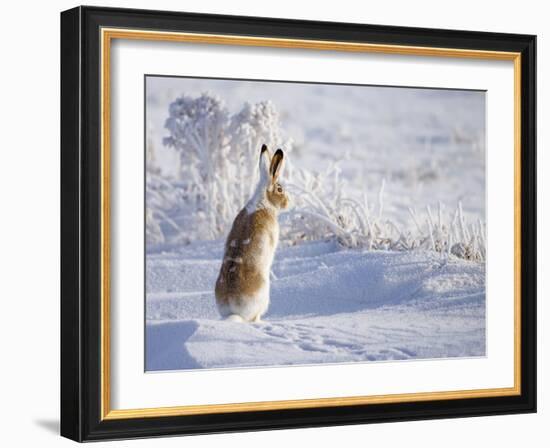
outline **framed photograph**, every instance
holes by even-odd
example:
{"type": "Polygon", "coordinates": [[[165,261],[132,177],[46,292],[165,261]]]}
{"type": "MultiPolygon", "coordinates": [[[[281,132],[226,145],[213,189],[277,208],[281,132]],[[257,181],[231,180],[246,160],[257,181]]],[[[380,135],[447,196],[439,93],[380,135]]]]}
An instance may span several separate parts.
{"type": "Polygon", "coordinates": [[[536,95],[535,36],[89,7],[79,7],[61,13],[61,278],[61,434],[79,441],[536,412],[536,95]]]}

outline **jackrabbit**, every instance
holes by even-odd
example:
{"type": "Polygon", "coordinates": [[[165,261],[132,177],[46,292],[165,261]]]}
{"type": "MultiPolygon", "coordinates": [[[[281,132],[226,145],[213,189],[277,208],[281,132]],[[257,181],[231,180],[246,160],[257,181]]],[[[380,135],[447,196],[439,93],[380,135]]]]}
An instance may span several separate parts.
{"type": "Polygon", "coordinates": [[[259,322],[269,305],[271,267],[279,237],[278,211],[288,207],[289,199],[282,185],[278,182],[285,160],[284,152],[279,148],[272,157],[265,143],[261,148],[259,162],[260,178],[253,196],[235,219],[225,245],[224,257],[215,288],[216,303],[222,317],[234,321],[259,322]]]}

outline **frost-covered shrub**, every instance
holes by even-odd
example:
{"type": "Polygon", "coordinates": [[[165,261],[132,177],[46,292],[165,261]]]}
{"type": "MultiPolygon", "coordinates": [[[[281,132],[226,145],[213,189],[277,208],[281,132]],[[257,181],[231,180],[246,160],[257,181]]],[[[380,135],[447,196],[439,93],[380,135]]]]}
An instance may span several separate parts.
{"type": "Polygon", "coordinates": [[[165,126],[170,134],[163,141],[165,145],[176,150],[179,156],[178,178],[171,181],[172,191],[168,192],[169,186],[148,169],[147,186],[148,213],[147,232],[152,236],[148,243],[157,245],[166,242],[168,232],[170,241],[219,238],[226,233],[235,216],[249,197],[256,183],[258,150],[263,143],[273,147],[283,146],[289,152],[292,144],[284,139],[280,131],[278,111],[270,101],[253,104],[246,103],[240,112],[231,116],[220,98],[211,94],[205,93],[196,98],[184,95],[172,102],[169,107],[169,114],[165,126]],[[170,226],[162,226],[163,216],[173,216],[170,226]],[[177,233],[180,228],[185,228],[185,237],[177,233]]]}
{"type": "Polygon", "coordinates": [[[433,216],[430,206],[426,207],[425,216],[421,217],[413,209],[409,208],[409,213],[414,224],[413,228],[403,229],[390,219],[384,216],[384,182],[380,185],[376,205],[370,206],[365,192],[362,198],[355,198],[346,193],[345,182],[339,179],[339,169],[335,165],[322,175],[313,175],[304,171],[292,179],[298,183],[291,182],[290,188],[298,198],[297,205],[282,222],[287,229],[288,242],[295,244],[301,240],[314,240],[330,238],[336,238],[341,245],[349,248],[358,247],[370,250],[408,250],[419,249],[432,250],[446,256],[453,255],[460,258],[475,261],[484,261],[486,256],[485,228],[481,221],[467,226],[462,209],[462,203],[458,204],[453,214],[445,214],[442,203],[438,204],[437,220],[433,216]]]}
{"type": "Polygon", "coordinates": [[[179,169],[180,179],[185,180],[190,193],[195,192],[191,196],[186,198],[195,207],[195,211],[206,219],[206,227],[200,227],[206,231],[205,237],[214,236],[222,225],[217,214],[217,178],[224,170],[225,160],[229,152],[229,140],[227,132],[228,118],[228,113],[220,99],[211,95],[204,94],[197,98],[182,95],[169,105],[169,116],[164,127],[169,131],[169,136],[164,139],[164,144],[173,147],[179,154],[179,169]]]}
{"type": "Polygon", "coordinates": [[[241,207],[249,198],[253,192],[258,176],[257,162],[258,150],[265,142],[270,148],[283,147],[287,153],[292,149],[292,142],[284,138],[280,130],[279,121],[279,114],[271,101],[265,101],[255,104],[245,103],[241,111],[232,117],[229,125],[230,143],[232,154],[229,162],[237,168],[236,176],[231,181],[237,183],[238,189],[238,200],[241,207]]]}
{"type": "Polygon", "coordinates": [[[228,113],[220,99],[214,96],[204,94],[195,99],[184,95],[170,104],[169,109],[169,115],[165,125],[170,135],[163,140],[165,144],[173,147],[178,151],[180,158],[180,168],[183,176],[191,169],[195,168],[204,183],[210,182],[215,173],[222,167],[229,148],[228,144],[227,129],[228,113]]]}

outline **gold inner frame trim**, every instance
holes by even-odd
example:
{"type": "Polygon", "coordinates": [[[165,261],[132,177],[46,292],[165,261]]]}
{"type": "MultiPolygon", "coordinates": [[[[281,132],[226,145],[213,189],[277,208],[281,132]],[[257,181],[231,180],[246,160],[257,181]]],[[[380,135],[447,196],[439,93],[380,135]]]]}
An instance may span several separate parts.
{"type": "Polygon", "coordinates": [[[194,415],[218,413],[294,409],[389,403],[509,396],[521,394],[521,232],[521,53],[448,48],[409,46],[314,40],[271,38],[191,33],[165,32],[131,29],[101,28],[101,211],[101,381],[101,420],[194,415]],[[111,409],[110,320],[110,154],[111,147],[110,136],[110,51],[112,39],[121,39],[264,47],[404,55],[499,60],[513,61],[514,65],[514,282],[514,387],[499,388],[344,397],[202,405],[127,409],[111,409]]]}

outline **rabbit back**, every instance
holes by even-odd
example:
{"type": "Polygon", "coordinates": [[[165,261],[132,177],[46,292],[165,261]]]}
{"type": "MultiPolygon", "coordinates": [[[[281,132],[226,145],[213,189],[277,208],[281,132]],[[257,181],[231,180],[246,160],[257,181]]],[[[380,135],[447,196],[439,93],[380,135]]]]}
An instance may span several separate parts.
{"type": "Polygon", "coordinates": [[[278,240],[279,227],[276,215],[268,209],[260,209],[250,213],[245,208],[239,213],[234,222],[226,242],[224,257],[216,285],[215,292],[217,305],[222,317],[237,315],[248,321],[257,320],[265,313],[269,304],[269,277],[274,254],[278,240]]]}

